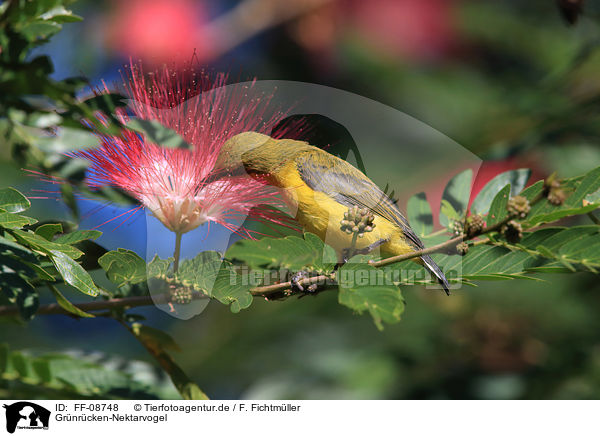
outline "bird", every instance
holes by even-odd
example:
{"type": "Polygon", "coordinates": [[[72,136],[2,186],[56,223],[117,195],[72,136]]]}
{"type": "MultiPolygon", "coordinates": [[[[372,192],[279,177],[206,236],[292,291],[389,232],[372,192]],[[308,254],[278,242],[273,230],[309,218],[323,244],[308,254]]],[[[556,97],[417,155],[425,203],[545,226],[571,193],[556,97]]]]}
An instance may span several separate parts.
{"type": "MultiPolygon", "coordinates": [[[[342,229],[340,223],[351,208],[370,211],[374,218],[372,231],[364,234],[360,239],[354,238],[356,250],[366,252],[378,249],[383,257],[409,254],[425,248],[394,201],[363,173],[348,162],[304,141],[292,139],[275,139],[265,134],[254,132],[243,132],[232,137],[223,144],[214,167],[215,173],[232,176],[246,173],[280,189],[284,200],[292,211],[296,212],[296,219],[305,230],[317,235],[340,255],[351,245],[353,237],[342,229]]],[[[426,268],[440,283],[445,292],[449,295],[449,283],[442,271],[428,254],[414,259],[426,268]]]]}

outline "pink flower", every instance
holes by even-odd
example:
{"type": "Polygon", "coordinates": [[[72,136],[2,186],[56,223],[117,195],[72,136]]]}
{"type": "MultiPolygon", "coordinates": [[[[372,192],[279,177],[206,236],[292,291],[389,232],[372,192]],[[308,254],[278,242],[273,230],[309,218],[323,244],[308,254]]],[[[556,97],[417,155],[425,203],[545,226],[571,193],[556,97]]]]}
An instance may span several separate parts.
{"type": "Polygon", "coordinates": [[[106,30],[107,46],[125,57],[141,58],[156,65],[173,62],[183,66],[194,52],[203,61],[213,58],[217,38],[208,27],[208,7],[205,2],[194,0],[113,0],[102,24],[106,30]]]}
{"type": "Polygon", "coordinates": [[[457,0],[373,0],[368,2],[355,0],[351,3],[351,17],[356,26],[357,30],[379,49],[392,55],[397,55],[418,61],[436,60],[452,53],[457,45],[459,38],[453,14],[457,4],[457,0]]]}
{"type": "MultiPolygon", "coordinates": [[[[121,137],[100,135],[101,144],[98,148],[76,153],[75,157],[88,159],[91,163],[87,182],[93,188],[109,185],[119,188],[134,197],[170,230],[181,235],[207,223],[216,222],[236,232],[243,219],[248,215],[262,220],[280,223],[286,220],[281,214],[259,205],[282,206],[275,190],[257,180],[244,176],[209,181],[219,152],[225,141],[235,135],[247,131],[268,133],[281,114],[266,115],[271,95],[262,95],[251,97],[254,84],[225,87],[226,75],[218,74],[212,80],[207,74],[190,71],[174,72],[165,67],[146,76],[140,67],[132,65],[125,86],[132,101],[131,108],[137,118],[159,121],[162,125],[174,130],[192,146],[192,150],[167,148],[150,142],[140,134],[125,129],[121,137]]],[[[130,118],[123,110],[117,114],[124,123],[130,118]]]]}

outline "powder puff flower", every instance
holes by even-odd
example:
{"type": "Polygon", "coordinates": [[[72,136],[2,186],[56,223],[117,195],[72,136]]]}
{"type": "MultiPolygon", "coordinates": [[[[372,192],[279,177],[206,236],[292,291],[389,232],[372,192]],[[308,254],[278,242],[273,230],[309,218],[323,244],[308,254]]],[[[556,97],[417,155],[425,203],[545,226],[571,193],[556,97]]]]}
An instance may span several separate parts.
{"type": "MultiPolygon", "coordinates": [[[[211,78],[208,74],[188,71],[172,72],[166,67],[146,75],[139,66],[131,65],[125,87],[132,100],[130,108],[136,118],[157,121],[164,126],[174,130],[190,145],[191,149],[168,148],[152,143],[142,135],[126,129],[121,136],[100,136],[100,146],[94,149],[75,153],[75,157],[90,160],[88,183],[91,188],[99,188],[106,185],[117,187],[135,198],[166,227],[180,236],[206,223],[216,222],[236,232],[244,218],[248,215],[266,221],[281,223],[286,219],[271,208],[256,207],[260,205],[281,206],[277,193],[265,184],[248,177],[232,177],[210,182],[210,178],[220,150],[225,141],[237,134],[247,131],[268,133],[281,114],[268,115],[268,106],[272,96],[268,95],[251,96],[253,84],[225,86],[226,76],[220,73],[211,78]]],[[[122,110],[116,114],[125,124],[130,117],[122,110]]],[[[248,236],[248,230],[240,229],[248,236]]]]}

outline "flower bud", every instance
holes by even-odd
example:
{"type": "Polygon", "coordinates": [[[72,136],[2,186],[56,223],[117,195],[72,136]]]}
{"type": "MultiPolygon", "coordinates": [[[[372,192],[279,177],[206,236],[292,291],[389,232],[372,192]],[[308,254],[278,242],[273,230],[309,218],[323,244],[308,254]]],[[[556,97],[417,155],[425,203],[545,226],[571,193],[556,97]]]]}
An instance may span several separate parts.
{"type": "Polygon", "coordinates": [[[552,204],[556,206],[562,205],[566,199],[566,195],[562,189],[552,189],[548,195],[548,201],[552,204]]]}
{"type": "Polygon", "coordinates": [[[514,197],[510,198],[507,204],[507,210],[510,216],[521,218],[525,218],[530,211],[531,207],[529,201],[524,197],[519,195],[514,197]]]}
{"type": "Polygon", "coordinates": [[[193,291],[188,287],[183,286],[171,285],[169,290],[170,298],[173,303],[180,304],[188,304],[192,302],[193,298],[193,291]]]}
{"type": "Polygon", "coordinates": [[[520,223],[514,220],[511,220],[504,225],[501,230],[503,235],[509,243],[517,243],[521,240],[523,235],[522,232],[522,227],[520,223]]]}
{"type": "Polygon", "coordinates": [[[468,252],[469,247],[467,243],[466,242],[462,242],[458,244],[457,243],[456,250],[459,255],[463,256],[467,254],[468,252]]]}
{"type": "Polygon", "coordinates": [[[478,215],[472,215],[467,218],[465,222],[465,232],[468,237],[472,237],[478,235],[483,230],[485,226],[485,222],[482,216],[478,215]]]}
{"type": "Polygon", "coordinates": [[[454,235],[457,236],[464,234],[464,232],[465,224],[463,220],[454,220],[451,226],[451,230],[454,235]]]}

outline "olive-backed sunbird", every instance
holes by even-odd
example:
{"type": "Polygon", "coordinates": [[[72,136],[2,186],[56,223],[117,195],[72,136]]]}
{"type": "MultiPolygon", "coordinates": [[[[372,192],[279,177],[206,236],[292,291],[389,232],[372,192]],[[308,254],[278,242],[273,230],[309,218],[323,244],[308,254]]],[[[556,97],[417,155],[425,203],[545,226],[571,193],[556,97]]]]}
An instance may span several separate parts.
{"type": "MultiPolygon", "coordinates": [[[[252,176],[259,176],[268,183],[281,189],[285,200],[292,210],[297,211],[296,219],[308,231],[317,235],[340,254],[352,244],[352,235],[343,231],[340,224],[349,208],[357,207],[371,211],[374,217],[373,231],[364,234],[359,240],[355,238],[356,250],[367,250],[377,246],[383,256],[401,255],[421,250],[424,246],[394,202],[369,178],[349,163],[321,149],[302,141],[287,139],[273,139],[266,135],[254,132],[245,132],[230,138],[222,147],[214,169],[218,172],[231,175],[245,172],[252,176]]],[[[436,277],[448,295],[449,285],[444,274],[430,256],[424,255],[415,259],[436,277]]]]}

